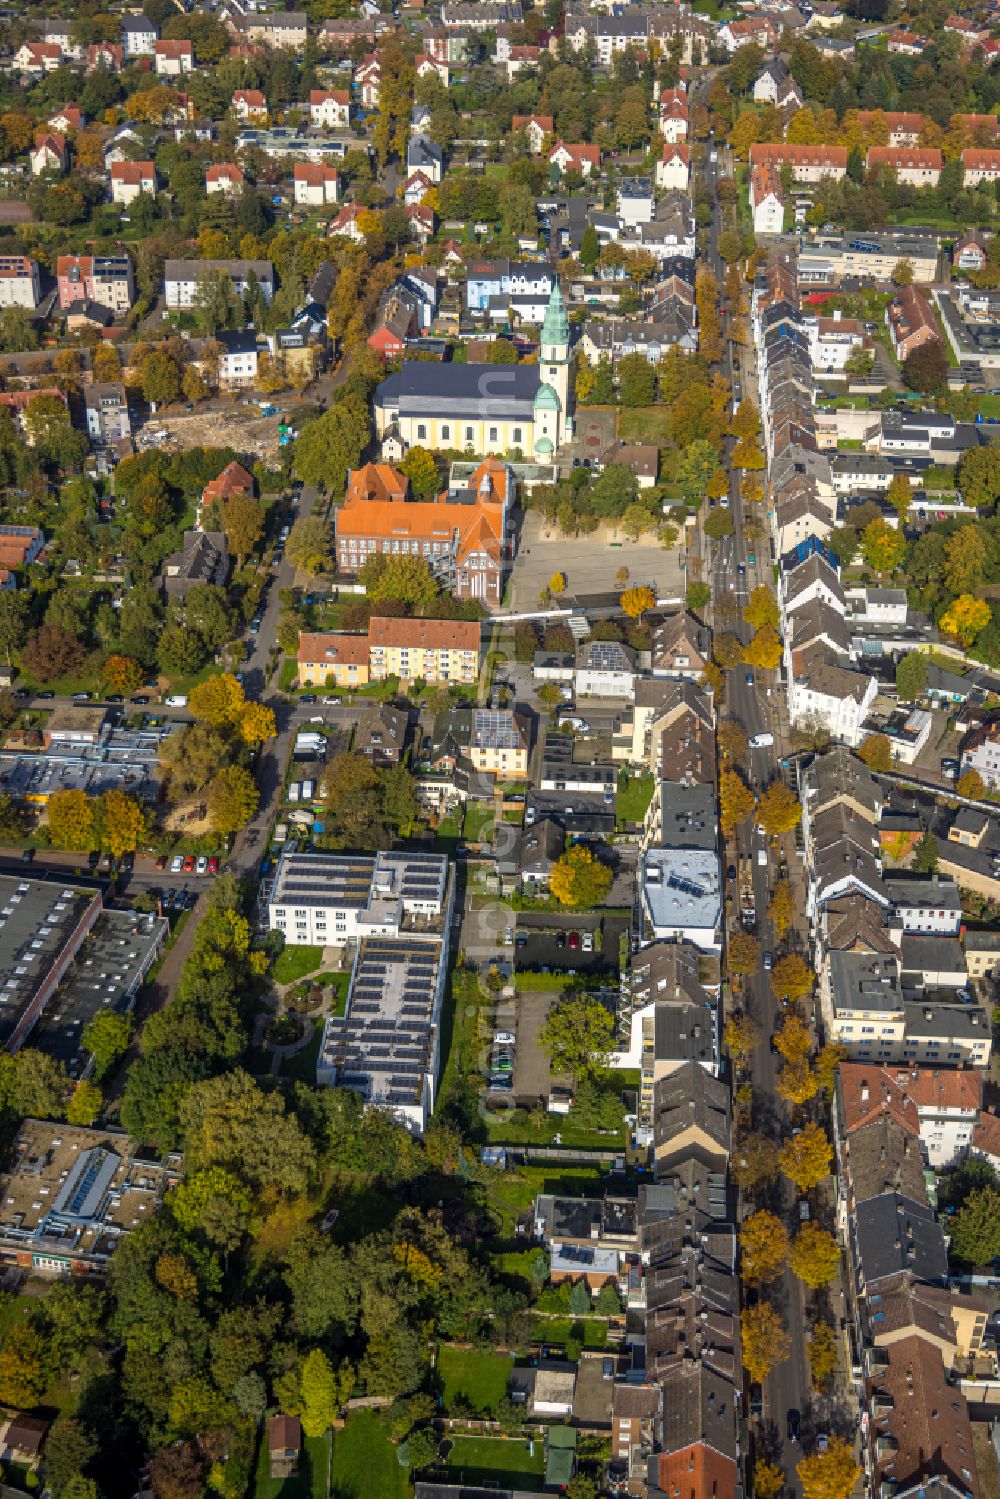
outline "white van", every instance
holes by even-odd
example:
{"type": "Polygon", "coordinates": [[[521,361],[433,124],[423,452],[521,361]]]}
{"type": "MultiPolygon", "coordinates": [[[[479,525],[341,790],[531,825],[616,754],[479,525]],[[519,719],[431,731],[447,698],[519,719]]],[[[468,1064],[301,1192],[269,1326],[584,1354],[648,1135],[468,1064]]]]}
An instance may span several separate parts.
{"type": "Polygon", "coordinates": [[[312,779],[304,779],[301,786],[301,794],[302,800],[311,800],[315,793],[315,781],[312,779]]]}
{"type": "Polygon", "coordinates": [[[749,740],[749,744],[751,748],[755,748],[770,747],[774,745],[774,737],[772,733],[768,732],[763,732],[752,736],[749,740]]]}
{"type": "Polygon", "coordinates": [[[301,783],[297,781],[289,783],[288,792],[288,799],[292,802],[299,802],[301,793],[301,783]]]}
{"type": "Polygon", "coordinates": [[[173,707],[186,707],[188,704],[188,697],[185,695],[170,695],[165,700],[165,705],[173,707]]]}

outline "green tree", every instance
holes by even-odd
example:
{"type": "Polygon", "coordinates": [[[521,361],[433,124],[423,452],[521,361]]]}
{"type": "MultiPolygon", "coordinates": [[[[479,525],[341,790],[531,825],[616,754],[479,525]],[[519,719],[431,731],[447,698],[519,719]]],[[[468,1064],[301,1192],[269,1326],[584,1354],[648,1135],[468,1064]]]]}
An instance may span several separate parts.
{"type": "Polygon", "coordinates": [[[938,841],[935,835],[928,830],[920,838],[914,848],[911,864],[911,868],[916,872],[924,874],[933,874],[937,867],[939,852],[938,841]]]}
{"type": "Polygon", "coordinates": [[[76,1086],[66,1108],[67,1123],[78,1126],[91,1126],[103,1110],[104,1100],[101,1089],[95,1082],[88,1080],[81,1080],[76,1086]]]}
{"type": "Polygon", "coordinates": [[[620,405],[627,407],[638,407],[651,405],[655,397],[656,387],[655,371],[643,353],[623,355],[618,364],[618,387],[620,405]]]}
{"type": "Polygon", "coordinates": [[[430,451],[417,445],[408,451],[399,465],[399,471],[409,479],[412,492],[417,500],[428,500],[433,498],[441,487],[441,480],[436,459],[430,451]]]}
{"type": "Polygon", "coordinates": [[[968,449],[963,456],[958,468],[957,479],[959,489],[966,503],[979,507],[994,506],[1000,499],[1000,442],[995,441],[988,446],[978,446],[968,449]]]}
{"type": "Polygon", "coordinates": [[[209,819],[214,831],[223,837],[230,837],[252,820],[259,803],[259,794],[252,774],[241,766],[229,765],[220,769],[213,779],[208,791],[207,802],[209,819]]]}
{"type": "Polygon", "coordinates": [[[896,685],[898,697],[905,702],[913,702],[923,691],[926,684],[927,671],[925,658],[916,651],[908,653],[900,658],[896,670],[896,685]]]}
{"type": "Polygon", "coordinates": [[[970,1192],[958,1213],[948,1221],[951,1238],[951,1253],[955,1259],[964,1264],[976,1267],[988,1265],[1000,1255],[1000,1192],[990,1186],[970,1192]]]}
{"type": "Polygon", "coordinates": [[[332,533],[329,525],[320,515],[302,517],[295,521],[287,540],[286,551],[289,561],[309,577],[315,577],[330,565],[332,554],[332,533]]]}
{"type": "Polygon", "coordinates": [[[140,375],[144,399],[154,406],[175,401],[181,393],[181,372],[175,360],[165,351],[154,349],[143,359],[140,375]]]}
{"type": "Polygon", "coordinates": [[[318,1437],[327,1431],[336,1418],[339,1408],[337,1380],[332,1366],[325,1353],[318,1349],[312,1349],[306,1356],[301,1373],[300,1386],[302,1404],[301,1417],[303,1433],[309,1437],[318,1437]]]}
{"type": "Polygon", "coordinates": [[[549,1057],[551,1070],[555,1073],[571,1073],[577,1081],[596,1075],[607,1067],[614,1044],[615,1024],[613,1014],[602,1002],[591,995],[581,992],[565,994],[550,1010],[539,1035],[539,1043],[549,1057]]]}
{"type": "Polygon", "coordinates": [[[718,463],[717,447],[705,439],[699,438],[687,444],[676,457],[676,481],[680,488],[686,501],[700,501],[706,493],[708,483],[718,463]]]}
{"type": "Polygon", "coordinates": [[[440,586],[425,560],[416,556],[375,553],[369,556],[359,571],[359,581],[365,586],[368,598],[376,603],[395,598],[414,611],[424,612],[434,605],[440,594],[440,586]]]}
{"type": "Polygon", "coordinates": [[[98,1080],[105,1078],[114,1064],[128,1049],[132,1035],[132,1017],[128,1014],[105,1009],[94,1015],[84,1028],[81,1039],[83,1046],[93,1055],[95,1074],[98,1080]]]}
{"type": "Polygon", "coordinates": [[[357,467],[369,436],[369,419],[366,402],[358,395],[350,393],[320,416],[302,426],[295,444],[294,471],[305,483],[318,486],[329,493],[340,494],[345,490],[348,471],[357,467]]]}

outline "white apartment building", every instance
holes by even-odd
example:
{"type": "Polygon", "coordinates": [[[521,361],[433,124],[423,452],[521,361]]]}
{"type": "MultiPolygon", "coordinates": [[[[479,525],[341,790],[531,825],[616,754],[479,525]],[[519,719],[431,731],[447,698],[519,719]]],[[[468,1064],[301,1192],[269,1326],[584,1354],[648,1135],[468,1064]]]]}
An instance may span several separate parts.
{"type": "Polygon", "coordinates": [[[37,262],[26,257],[14,255],[0,256],[0,308],[21,307],[30,311],[36,308],[40,299],[39,275],[37,262]]]}
{"type": "Polygon", "coordinates": [[[441,924],[451,897],[448,861],[444,856],[402,851],[368,855],[285,853],[280,861],[268,903],[269,927],[282,932],[287,944],[341,947],[364,938],[392,938],[421,929],[442,935],[441,924]]]}

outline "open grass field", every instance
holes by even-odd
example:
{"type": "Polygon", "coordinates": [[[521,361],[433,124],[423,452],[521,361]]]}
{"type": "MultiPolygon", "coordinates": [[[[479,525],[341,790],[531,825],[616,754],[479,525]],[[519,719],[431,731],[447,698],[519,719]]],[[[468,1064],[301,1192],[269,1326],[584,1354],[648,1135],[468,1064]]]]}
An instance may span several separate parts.
{"type": "Polygon", "coordinates": [[[273,976],[276,983],[284,985],[293,983],[316,971],[322,962],[323,950],[320,946],[298,945],[288,945],[280,953],[274,965],[273,976]]]}
{"type": "Polygon", "coordinates": [[[514,1361],[513,1356],[476,1349],[454,1348],[442,1345],[439,1353],[437,1371],[441,1381],[445,1410],[452,1410],[456,1397],[463,1397],[477,1412],[492,1413],[507,1391],[508,1377],[514,1361]]]}
{"type": "Polygon", "coordinates": [[[641,822],[646,814],[654,792],[655,783],[652,775],[626,776],[623,772],[619,777],[616,798],[616,818],[619,824],[641,822]]]}
{"type": "MultiPolygon", "coordinates": [[[[330,1492],[334,1499],[369,1499],[376,1494],[381,1499],[409,1499],[412,1489],[408,1474],[398,1463],[395,1448],[388,1438],[386,1426],[371,1411],[357,1410],[349,1415],[345,1427],[334,1435],[330,1482],[330,1492]]],[[[258,1492],[257,1499],[272,1499],[258,1492]]]]}
{"type": "Polygon", "coordinates": [[[622,408],[617,413],[617,429],[619,438],[629,441],[649,443],[666,446],[670,442],[671,428],[671,416],[669,408],[662,406],[622,408]]]}
{"type": "Polygon", "coordinates": [[[538,1492],[543,1490],[544,1466],[544,1446],[539,1438],[533,1444],[519,1438],[487,1438],[459,1436],[453,1439],[446,1463],[450,1481],[458,1481],[471,1486],[488,1486],[503,1489],[517,1489],[538,1492]]]}

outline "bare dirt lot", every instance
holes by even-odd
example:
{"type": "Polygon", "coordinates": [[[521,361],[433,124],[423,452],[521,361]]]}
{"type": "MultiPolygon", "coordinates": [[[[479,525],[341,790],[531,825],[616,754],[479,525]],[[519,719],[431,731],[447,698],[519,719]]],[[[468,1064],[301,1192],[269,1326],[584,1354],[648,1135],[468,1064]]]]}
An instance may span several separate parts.
{"type": "Polygon", "coordinates": [[[280,451],[278,439],[279,415],[264,417],[252,408],[236,405],[229,407],[176,414],[155,413],[147,425],[154,430],[166,430],[178,447],[185,450],[196,446],[215,447],[229,446],[270,463],[276,462],[280,451]]]}

